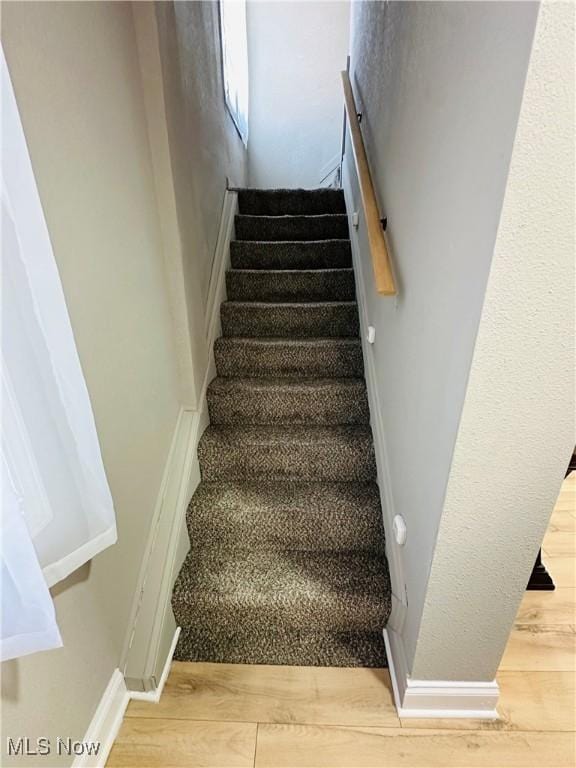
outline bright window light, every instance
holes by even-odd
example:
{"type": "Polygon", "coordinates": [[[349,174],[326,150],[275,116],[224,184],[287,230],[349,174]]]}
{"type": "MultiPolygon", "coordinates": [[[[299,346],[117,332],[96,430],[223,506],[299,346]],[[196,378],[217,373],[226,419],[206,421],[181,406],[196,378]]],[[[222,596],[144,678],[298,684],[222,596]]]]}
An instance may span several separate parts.
{"type": "Polygon", "coordinates": [[[248,136],[248,95],[249,91],[246,19],[246,0],[220,0],[221,37],[225,101],[243,142],[247,146],[248,136]]]}

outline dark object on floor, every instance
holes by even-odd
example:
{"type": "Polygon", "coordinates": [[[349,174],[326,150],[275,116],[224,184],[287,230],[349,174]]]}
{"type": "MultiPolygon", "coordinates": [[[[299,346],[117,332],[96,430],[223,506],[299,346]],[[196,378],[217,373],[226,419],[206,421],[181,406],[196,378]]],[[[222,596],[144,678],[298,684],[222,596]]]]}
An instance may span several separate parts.
{"type": "MultiPolygon", "coordinates": [[[[527,591],[553,591],[555,588],[553,581],[546,568],[542,562],[540,549],[527,586],[527,591]]],[[[565,476],[566,478],[571,472],[576,470],[576,448],[571,457],[565,476]]]]}
{"type": "Polygon", "coordinates": [[[541,559],[541,550],[539,550],[538,555],[529,580],[526,590],[529,591],[552,591],[556,589],[553,581],[541,559]]]}

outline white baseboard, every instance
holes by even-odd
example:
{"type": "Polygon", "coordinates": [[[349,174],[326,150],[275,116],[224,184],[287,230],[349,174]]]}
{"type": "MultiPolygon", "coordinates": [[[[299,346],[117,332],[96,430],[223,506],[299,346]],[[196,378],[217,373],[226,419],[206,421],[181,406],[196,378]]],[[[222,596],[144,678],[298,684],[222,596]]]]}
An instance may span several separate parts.
{"type": "Polygon", "coordinates": [[[496,707],[499,695],[499,688],[496,680],[489,682],[459,681],[431,681],[415,680],[409,677],[403,643],[398,634],[390,629],[385,629],[384,634],[386,650],[396,707],[399,718],[419,718],[452,719],[460,718],[493,720],[498,718],[496,707]]]}
{"type": "Polygon", "coordinates": [[[84,744],[99,745],[97,754],[88,755],[88,754],[77,755],[72,764],[73,768],[103,768],[106,762],[121,725],[130,696],[120,669],[115,669],[98,705],[95,713],[83,739],[84,744]]]}
{"type": "Polygon", "coordinates": [[[206,393],[209,382],[216,376],[213,350],[214,342],[221,332],[220,315],[221,304],[226,300],[226,289],[225,274],[230,265],[230,243],[234,236],[234,222],[238,207],[238,196],[236,191],[227,189],[225,195],[210,283],[209,296],[206,309],[205,330],[208,353],[208,362],[199,399],[199,411],[206,410],[206,393]]]}
{"type": "Polygon", "coordinates": [[[147,701],[153,703],[158,703],[162,694],[167,678],[169,674],[172,661],[176,647],[181,631],[181,627],[177,627],[171,644],[170,650],[165,663],[157,688],[153,690],[144,692],[142,691],[129,691],[131,699],[136,700],[147,701]]]}
{"type": "Polygon", "coordinates": [[[170,650],[157,688],[153,691],[147,692],[131,691],[127,689],[124,677],[119,669],[115,669],[98,705],[95,713],[89,725],[83,740],[84,744],[99,745],[97,754],[83,754],[75,757],[72,768],[104,768],[115,740],[120,729],[129,701],[134,700],[147,701],[151,703],[158,703],[170,670],[173,656],[181,629],[179,626],[175,631],[170,650]]]}
{"type": "Polygon", "coordinates": [[[156,506],[143,559],[131,615],[130,630],[122,660],[121,669],[124,676],[131,679],[149,680],[156,677],[158,668],[163,668],[168,639],[173,632],[170,602],[173,583],[185,550],[181,543],[185,534],[185,515],[196,478],[195,466],[197,462],[196,451],[200,428],[200,415],[198,411],[181,409],[176,425],[159,492],[156,506]]]}

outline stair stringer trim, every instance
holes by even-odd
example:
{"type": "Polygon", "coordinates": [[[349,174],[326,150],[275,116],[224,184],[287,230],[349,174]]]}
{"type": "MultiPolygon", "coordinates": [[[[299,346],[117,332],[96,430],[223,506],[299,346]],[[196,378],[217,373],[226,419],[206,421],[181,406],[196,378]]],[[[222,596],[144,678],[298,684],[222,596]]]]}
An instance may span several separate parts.
{"type": "Polygon", "coordinates": [[[384,423],[376,374],[371,347],[367,341],[368,322],[366,294],[361,263],[361,256],[357,233],[352,221],[352,214],[355,209],[353,195],[347,168],[344,166],[343,188],[349,224],[350,239],[360,324],[360,333],[365,369],[365,374],[377,469],[377,476],[380,493],[386,542],[386,553],[389,567],[392,596],[392,609],[387,625],[400,634],[405,620],[407,604],[404,570],[401,551],[394,538],[392,523],[395,513],[392,493],[387,449],[386,445],[384,423]]]}
{"type": "Polygon", "coordinates": [[[221,302],[225,300],[225,275],[226,269],[230,268],[230,244],[234,237],[234,223],[238,208],[238,195],[236,191],[226,189],[224,196],[219,228],[211,270],[206,306],[204,331],[208,345],[212,345],[217,335],[216,330],[219,334],[218,321],[221,302]]]}
{"type": "Polygon", "coordinates": [[[177,421],[159,492],[143,558],[129,622],[130,630],[126,638],[122,655],[121,672],[132,683],[145,690],[157,691],[155,672],[164,663],[163,652],[168,632],[172,632],[174,622],[171,611],[172,590],[178,573],[190,546],[185,520],[188,503],[201,479],[197,452],[199,440],[209,421],[206,395],[208,384],[215,376],[214,341],[220,333],[220,305],[226,298],[225,274],[230,258],[230,243],[234,235],[234,218],[238,205],[236,192],[226,189],[214,260],[205,323],[208,358],[197,409],[181,408],[177,421]]]}
{"type": "Polygon", "coordinates": [[[197,447],[202,431],[203,418],[207,421],[207,409],[196,411],[182,408],[178,416],[149,531],[133,602],[129,626],[121,659],[120,669],[124,677],[128,678],[131,684],[145,690],[157,688],[157,672],[165,665],[167,638],[173,635],[175,626],[171,611],[171,595],[174,582],[188,549],[188,542],[185,518],[189,500],[200,478],[200,474],[197,456],[197,447]]]}

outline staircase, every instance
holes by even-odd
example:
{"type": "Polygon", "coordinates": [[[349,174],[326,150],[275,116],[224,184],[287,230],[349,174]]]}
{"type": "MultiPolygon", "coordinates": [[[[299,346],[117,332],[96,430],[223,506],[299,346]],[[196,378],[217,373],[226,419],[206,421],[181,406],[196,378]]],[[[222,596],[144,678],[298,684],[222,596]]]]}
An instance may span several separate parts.
{"type": "Polygon", "coordinates": [[[182,631],[176,654],[179,660],[322,666],[387,666],[382,633],[390,612],[391,596],[367,398],[346,211],[341,190],[240,190],[239,213],[235,221],[236,240],[231,243],[231,270],[226,274],[227,300],[221,305],[222,337],[214,343],[217,374],[207,390],[210,424],[202,436],[198,451],[202,480],[191,501],[187,516],[191,547],[173,590],[173,611],[182,631]]]}

